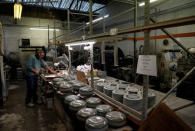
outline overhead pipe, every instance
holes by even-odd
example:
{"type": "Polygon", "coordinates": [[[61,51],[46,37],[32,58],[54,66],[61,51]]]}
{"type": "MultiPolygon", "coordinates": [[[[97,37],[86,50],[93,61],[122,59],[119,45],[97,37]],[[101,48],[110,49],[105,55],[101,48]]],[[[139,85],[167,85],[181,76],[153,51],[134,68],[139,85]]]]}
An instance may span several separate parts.
{"type": "MultiPolygon", "coordinates": [[[[89,14],[79,13],[74,12],[70,12],[70,14],[80,15],[85,16],[89,16],[89,14]]],[[[92,15],[95,16],[100,16],[98,15],[92,15]]]]}
{"type": "Polygon", "coordinates": [[[122,3],[134,5],[135,4],[134,1],[130,1],[122,0],[112,0],[115,1],[122,3]]]}
{"type": "MultiPolygon", "coordinates": [[[[183,33],[173,34],[171,35],[175,38],[180,37],[194,37],[195,36],[195,32],[187,32],[189,33],[183,33]]],[[[170,37],[166,35],[156,35],[154,36],[150,36],[151,41],[153,39],[165,39],[170,37]]],[[[134,40],[134,38],[132,37],[124,37],[125,40],[134,40]]],[[[144,40],[144,37],[137,37],[136,40],[144,40]]]]}

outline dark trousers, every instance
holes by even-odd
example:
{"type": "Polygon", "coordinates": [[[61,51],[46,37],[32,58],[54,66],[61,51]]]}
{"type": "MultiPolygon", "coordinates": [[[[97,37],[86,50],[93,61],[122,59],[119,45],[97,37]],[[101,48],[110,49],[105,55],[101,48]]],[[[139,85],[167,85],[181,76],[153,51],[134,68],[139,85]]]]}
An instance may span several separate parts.
{"type": "Polygon", "coordinates": [[[27,86],[27,90],[25,103],[27,104],[30,103],[33,99],[33,103],[36,103],[37,101],[37,85],[38,77],[36,76],[27,76],[26,78],[27,86]]]}

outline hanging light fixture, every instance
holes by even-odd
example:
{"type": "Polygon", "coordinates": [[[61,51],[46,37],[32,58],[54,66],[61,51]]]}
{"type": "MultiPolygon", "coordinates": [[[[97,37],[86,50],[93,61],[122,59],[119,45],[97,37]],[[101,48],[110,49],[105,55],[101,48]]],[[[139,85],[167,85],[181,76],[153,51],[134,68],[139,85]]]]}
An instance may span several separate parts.
{"type": "Polygon", "coordinates": [[[72,46],[85,45],[92,45],[96,43],[97,42],[93,40],[89,41],[90,40],[86,41],[83,41],[73,42],[65,44],[65,46],[72,46]]]}
{"type": "MultiPolygon", "coordinates": [[[[145,2],[140,2],[142,3],[139,3],[140,8],[141,6],[145,6],[145,2]]],[[[150,4],[151,3],[158,1],[159,0],[150,0],[150,4]]]]}
{"type": "Polygon", "coordinates": [[[14,19],[21,19],[22,9],[22,5],[18,3],[15,3],[14,6],[14,19]]]}

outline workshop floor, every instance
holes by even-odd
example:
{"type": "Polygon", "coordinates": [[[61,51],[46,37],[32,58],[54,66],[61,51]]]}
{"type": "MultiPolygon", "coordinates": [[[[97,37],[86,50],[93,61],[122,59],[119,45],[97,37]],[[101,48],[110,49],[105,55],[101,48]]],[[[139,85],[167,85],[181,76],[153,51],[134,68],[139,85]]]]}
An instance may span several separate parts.
{"type": "Polygon", "coordinates": [[[66,127],[65,126],[59,119],[56,115],[54,111],[52,110],[47,109],[46,106],[42,105],[38,105],[37,104],[35,108],[29,108],[25,107],[24,101],[26,93],[25,82],[26,81],[21,81],[17,82],[11,82],[9,85],[9,96],[3,108],[4,109],[0,109],[0,130],[3,131],[52,131],[66,131],[66,127]]]}

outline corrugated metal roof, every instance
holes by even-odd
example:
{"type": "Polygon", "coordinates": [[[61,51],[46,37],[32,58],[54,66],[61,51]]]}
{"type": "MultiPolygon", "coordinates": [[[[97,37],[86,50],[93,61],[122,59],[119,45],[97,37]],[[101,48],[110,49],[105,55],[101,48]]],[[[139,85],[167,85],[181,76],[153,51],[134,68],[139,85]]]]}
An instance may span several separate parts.
{"type": "MultiPolygon", "coordinates": [[[[72,5],[70,4],[72,3],[73,0],[50,0],[50,1],[56,1],[58,2],[53,2],[53,3],[53,7],[51,3],[50,4],[49,0],[45,0],[43,1],[47,1],[48,2],[44,2],[43,5],[45,7],[53,8],[54,5],[54,7],[60,9],[64,9],[64,10],[69,8],[70,6],[71,5],[71,7],[70,9],[72,10],[79,11],[79,8],[81,12],[88,12],[89,10],[89,2],[80,0],[75,0],[74,1],[72,5]]],[[[42,6],[42,5],[41,1],[43,0],[22,0],[18,0],[18,2],[23,4],[30,5],[38,6],[42,6]],[[40,3],[35,3],[35,2],[39,2],[40,3]],[[30,3],[31,1],[33,3],[30,3]],[[28,1],[29,3],[27,3],[28,1]]],[[[93,11],[104,6],[103,4],[93,3],[93,8],[92,6],[93,11]]],[[[16,0],[4,0],[2,1],[9,2],[13,2],[16,0]]]]}

